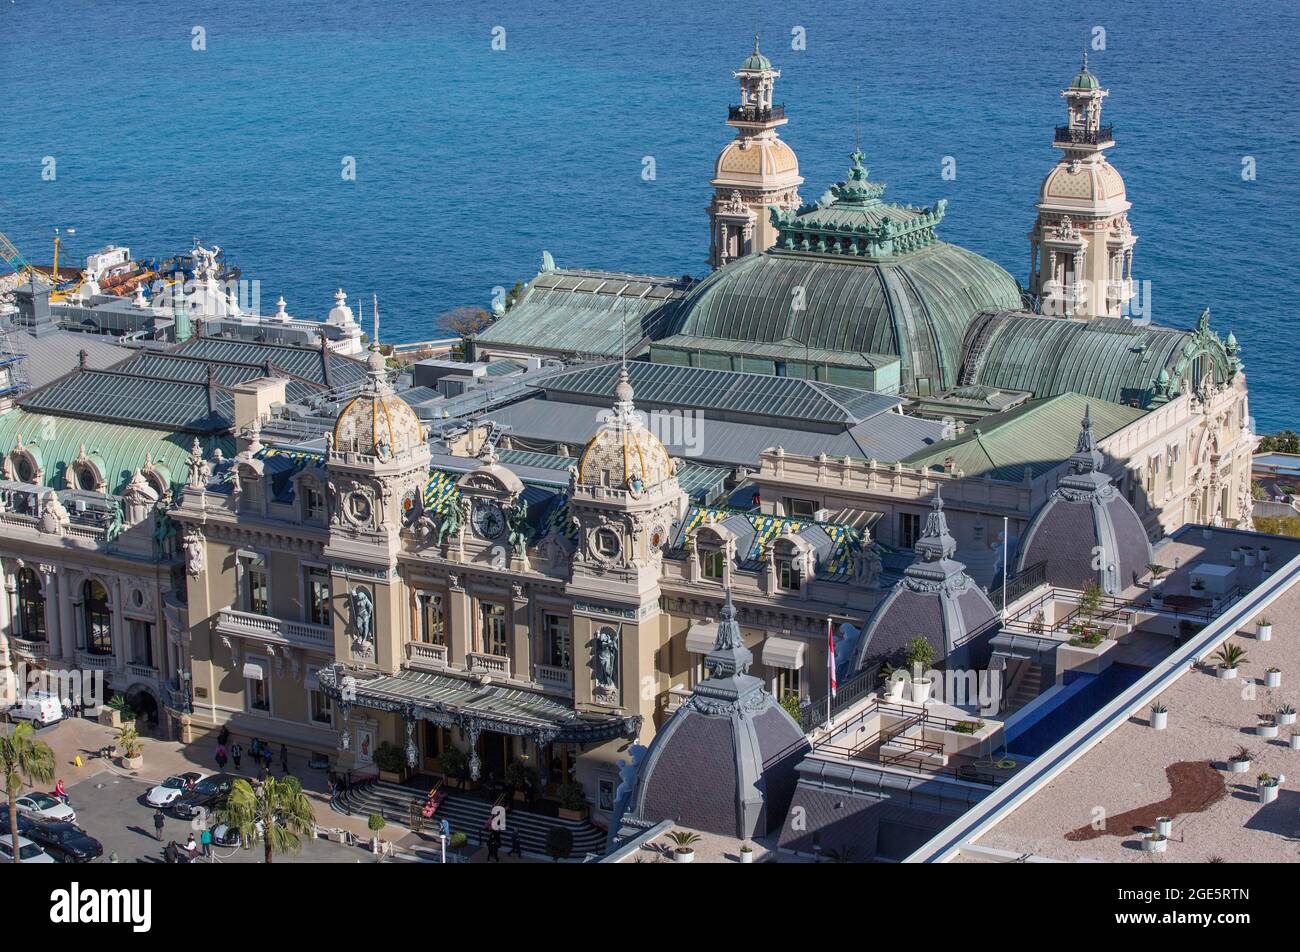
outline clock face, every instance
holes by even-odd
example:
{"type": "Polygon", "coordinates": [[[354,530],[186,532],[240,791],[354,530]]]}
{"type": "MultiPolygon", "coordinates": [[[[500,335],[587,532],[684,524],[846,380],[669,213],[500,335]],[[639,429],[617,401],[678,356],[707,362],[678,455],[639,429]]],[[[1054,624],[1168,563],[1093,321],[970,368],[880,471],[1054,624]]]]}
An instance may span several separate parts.
{"type": "Polygon", "coordinates": [[[489,540],[497,538],[505,529],[505,519],[503,511],[498,503],[488,500],[477,500],[474,505],[472,517],[472,526],[475,533],[481,538],[489,540]]]}

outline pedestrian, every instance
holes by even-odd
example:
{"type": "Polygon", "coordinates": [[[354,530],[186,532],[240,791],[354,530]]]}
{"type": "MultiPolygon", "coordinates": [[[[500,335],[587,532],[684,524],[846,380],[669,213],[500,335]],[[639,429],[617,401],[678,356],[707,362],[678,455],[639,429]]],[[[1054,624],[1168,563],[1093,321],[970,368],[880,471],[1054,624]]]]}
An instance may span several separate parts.
{"type": "Polygon", "coordinates": [[[230,755],[233,760],[235,770],[239,770],[241,766],[241,762],[243,751],[242,746],[236,741],[230,748],[230,755]]]}
{"type": "Polygon", "coordinates": [[[227,754],[224,745],[219,744],[216,749],[215,758],[219,770],[224,770],[225,765],[227,758],[227,754]]]}
{"type": "Polygon", "coordinates": [[[521,842],[520,834],[517,827],[512,830],[511,843],[511,847],[509,855],[522,857],[521,842]]]}
{"type": "Polygon", "coordinates": [[[161,842],[165,821],[165,815],[160,808],[155,810],[153,817],[154,826],[157,840],[161,842]]]}
{"type": "Polygon", "coordinates": [[[501,842],[501,835],[500,831],[496,829],[492,829],[488,836],[488,854],[487,858],[489,862],[500,862],[499,850],[501,842]]]}
{"type": "Polygon", "coordinates": [[[268,771],[264,762],[258,763],[258,779],[259,783],[265,782],[268,776],[268,771]]]}
{"type": "Polygon", "coordinates": [[[210,858],[212,853],[212,845],[213,839],[211,830],[205,827],[201,833],[200,839],[202,854],[205,858],[210,858]]]}
{"type": "Polygon", "coordinates": [[[289,753],[286,745],[282,743],[280,750],[280,761],[283,774],[288,775],[289,771],[289,753]]]}
{"type": "Polygon", "coordinates": [[[228,744],[230,736],[230,732],[227,725],[223,725],[218,737],[218,743],[223,746],[228,744]]]}
{"type": "Polygon", "coordinates": [[[198,851],[198,845],[192,831],[184,847],[188,860],[193,861],[198,851]]]}
{"type": "Polygon", "coordinates": [[[69,799],[67,795],[63,779],[59,778],[56,783],[54,790],[55,796],[62,801],[65,805],[69,803],[69,799]]]}
{"type": "Polygon", "coordinates": [[[492,828],[492,823],[493,817],[490,813],[480,828],[478,836],[478,845],[483,846],[488,835],[492,828]]]}

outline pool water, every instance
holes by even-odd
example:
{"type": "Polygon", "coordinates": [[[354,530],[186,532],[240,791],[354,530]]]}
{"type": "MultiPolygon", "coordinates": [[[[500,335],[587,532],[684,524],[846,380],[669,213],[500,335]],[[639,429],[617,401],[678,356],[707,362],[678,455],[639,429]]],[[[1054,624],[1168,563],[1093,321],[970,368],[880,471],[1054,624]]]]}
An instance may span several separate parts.
{"type": "Polygon", "coordinates": [[[1031,759],[1040,755],[1144,675],[1148,669],[1132,665],[1114,664],[1099,674],[1066,672],[1063,690],[1040,708],[1010,729],[1007,744],[1009,755],[1017,759],[1031,759]]]}

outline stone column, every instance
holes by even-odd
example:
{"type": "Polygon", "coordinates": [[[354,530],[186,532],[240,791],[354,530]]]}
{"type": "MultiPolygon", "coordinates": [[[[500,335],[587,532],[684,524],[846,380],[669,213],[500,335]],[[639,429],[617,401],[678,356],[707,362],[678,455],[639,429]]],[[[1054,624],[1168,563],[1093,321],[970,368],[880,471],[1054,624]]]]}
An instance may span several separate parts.
{"type": "Polygon", "coordinates": [[[472,624],[471,600],[466,590],[458,584],[458,579],[454,575],[449,577],[447,614],[448,632],[449,663],[462,666],[466,664],[467,656],[474,648],[472,624]]]}
{"type": "Polygon", "coordinates": [[[56,567],[48,564],[43,564],[39,567],[42,578],[42,590],[45,597],[44,605],[48,650],[50,659],[69,657],[73,654],[66,634],[60,630],[60,607],[67,594],[61,591],[60,577],[56,567]]]}
{"type": "Polygon", "coordinates": [[[529,600],[522,587],[516,586],[511,602],[512,613],[511,663],[514,677],[525,680],[532,679],[532,654],[531,635],[532,627],[529,609],[529,600]]]}

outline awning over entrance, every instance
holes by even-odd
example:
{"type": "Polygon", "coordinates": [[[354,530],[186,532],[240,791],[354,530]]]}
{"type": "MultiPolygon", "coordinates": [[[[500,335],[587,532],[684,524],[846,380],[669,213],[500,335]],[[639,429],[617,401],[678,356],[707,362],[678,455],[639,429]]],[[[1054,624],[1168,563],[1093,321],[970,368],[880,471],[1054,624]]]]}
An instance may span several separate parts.
{"type": "Polygon", "coordinates": [[[469,680],[427,672],[404,670],[394,675],[347,670],[341,665],[321,668],[317,673],[321,691],[338,703],[345,718],[350,706],[398,713],[409,722],[423,719],[442,726],[463,728],[474,738],[483,730],[535,739],[540,746],[555,743],[600,743],[615,739],[637,737],[642,717],[580,712],[547,695],[495,684],[484,685],[469,680]]]}
{"type": "Polygon", "coordinates": [[[717,621],[706,621],[693,623],[687,632],[686,643],[688,652],[698,654],[707,654],[712,651],[717,637],[718,625],[717,621]]]}
{"type": "Polygon", "coordinates": [[[802,668],[806,645],[804,641],[773,636],[769,636],[764,642],[762,650],[762,663],[769,667],[776,667],[796,670],[802,668]]]}

